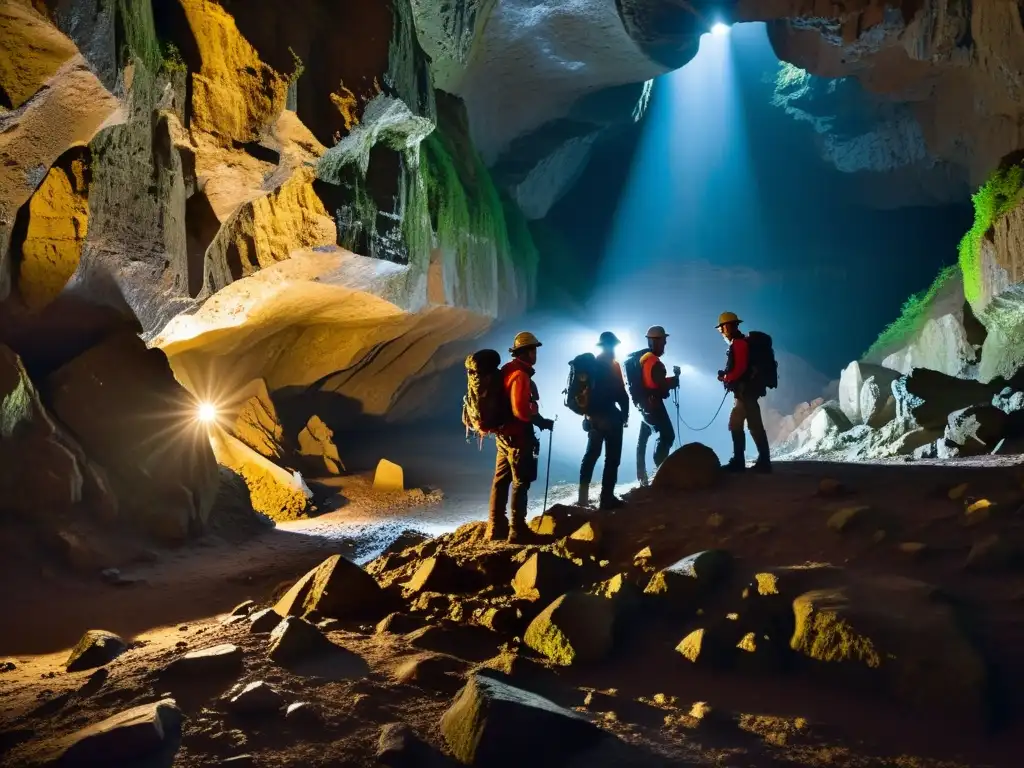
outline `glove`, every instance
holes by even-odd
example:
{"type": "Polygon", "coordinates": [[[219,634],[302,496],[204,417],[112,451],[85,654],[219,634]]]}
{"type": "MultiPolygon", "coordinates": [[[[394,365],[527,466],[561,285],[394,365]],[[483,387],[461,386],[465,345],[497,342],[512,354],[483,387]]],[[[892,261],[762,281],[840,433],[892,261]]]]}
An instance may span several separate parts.
{"type": "Polygon", "coordinates": [[[681,373],[681,368],[677,365],[678,366],[673,366],[673,372],[676,377],[679,377],[681,373]]]}
{"type": "Polygon", "coordinates": [[[539,426],[541,430],[552,430],[554,425],[554,421],[550,419],[542,418],[539,421],[539,426]]]}
{"type": "Polygon", "coordinates": [[[717,377],[720,382],[724,382],[725,375],[725,371],[719,370],[717,374],[717,377]]]}

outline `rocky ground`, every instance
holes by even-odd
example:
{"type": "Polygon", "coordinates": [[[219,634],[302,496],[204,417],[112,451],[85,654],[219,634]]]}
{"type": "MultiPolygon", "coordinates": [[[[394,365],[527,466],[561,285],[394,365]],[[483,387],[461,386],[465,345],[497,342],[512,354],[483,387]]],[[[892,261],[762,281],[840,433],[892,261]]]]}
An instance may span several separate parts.
{"type": "MultiPolygon", "coordinates": [[[[62,756],[62,764],[146,765],[445,765],[454,760],[477,765],[518,765],[520,759],[547,765],[787,765],[1011,766],[1019,763],[1021,642],[1024,637],[1024,571],[1018,570],[1024,531],[1022,474],[1010,460],[908,465],[785,464],[772,476],[721,477],[696,448],[675,453],[652,488],[631,493],[627,508],[611,517],[561,506],[533,522],[538,541],[523,547],[482,542],[479,524],[433,539],[406,533],[363,570],[331,553],[351,554],[336,538],[276,549],[278,568],[264,577],[213,569],[205,592],[245,603],[214,616],[179,612],[198,599],[195,589],[149,596],[148,626],[122,636],[88,636],[77,653],[53,643],[43,655],[24,652],[4,662],[0,683],[0,763],[26,766],[62,756]]],[[[33,588],[36,612],[73,617],[63,631],[111,630],[112,608],[93,619],[74,609],[76,593],[33,588]]],[[[107,603],[132,610],[147,586],[108,590],[107,603]]],[[[5,647],[19,643],[19,621],[4,629],[5,647]]],[[[259,536],[254,549],[289,535],[277,529],[259,536]]]]}

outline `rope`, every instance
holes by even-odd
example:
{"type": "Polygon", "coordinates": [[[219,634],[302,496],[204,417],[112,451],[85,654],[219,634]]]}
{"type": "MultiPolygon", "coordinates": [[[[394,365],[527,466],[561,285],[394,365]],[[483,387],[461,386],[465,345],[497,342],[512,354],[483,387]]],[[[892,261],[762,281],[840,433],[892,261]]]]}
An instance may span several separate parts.
{"type": "MultiPolygon", "coordinates": [[[[726,392],[723,396],[722,400],[711,420],[705,426],[697,428],[691,427],[685,420],[681,420],[683,425],[692,431],[697,432],[703,431],[711,427],[721,412],[729,392],[726,392]]],[[[678,415],[678,407],[677,410],[677,419],[678,415]]]]}

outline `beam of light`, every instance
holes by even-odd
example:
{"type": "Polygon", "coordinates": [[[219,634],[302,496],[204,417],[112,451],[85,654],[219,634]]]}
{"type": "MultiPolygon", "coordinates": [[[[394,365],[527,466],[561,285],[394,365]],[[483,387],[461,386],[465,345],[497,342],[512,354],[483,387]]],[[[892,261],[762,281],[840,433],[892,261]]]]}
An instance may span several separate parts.
{"type": "Polygon", "coordinates": [[[718,22],[713,25],[711,29],[712,34],[720,36],[729,34],[730,26],[722,22],[718,22]]]}
{"type": "Polygon", "coordinates": [[[214,404],[209,402],[202,402],[198,405],[197,412],[197,418],[204,423],[211,423],[217,420],[218,410],[214,404]]]}

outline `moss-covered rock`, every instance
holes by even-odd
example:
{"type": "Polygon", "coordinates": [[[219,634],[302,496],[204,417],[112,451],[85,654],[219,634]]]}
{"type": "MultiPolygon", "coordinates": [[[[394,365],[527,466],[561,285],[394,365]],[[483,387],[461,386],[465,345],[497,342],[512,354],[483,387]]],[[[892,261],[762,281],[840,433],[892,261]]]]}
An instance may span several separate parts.
{"type": "Polygon", "coordinates": [[[724,550],[706,550],[689,556],[656,573],[651,577],[644,590],[645,594],[658,599],[664,606],[674,611],[695,609],[697,600],[722,585],[732,572],[733,566],[732,554],[724,550]]]}
{"type": "Polygon", "coordinates": [[[984,659],[962,633],[951,608],[938,598],[933,587],[921,582],[899,578],[853,578],[847,575],[842,585],[805,592],[793,600],[794,630],[790,643],[792,650],[815,663],[811,668],[815,672],[852,685],[879,688],[910,704],[927,708],[948,707],[981,716],[986,704],[987,671],[984,659]]]}
{"type": "Polygon", "coordinates": [[[611,651],[615,618],[615,608],[612,602],[595,595],[574,591],[561,596],[539,614],[530,624],[524,636],[524,641],[527,646],[561,666],[567,666],[601,660],[611,651]]]}

